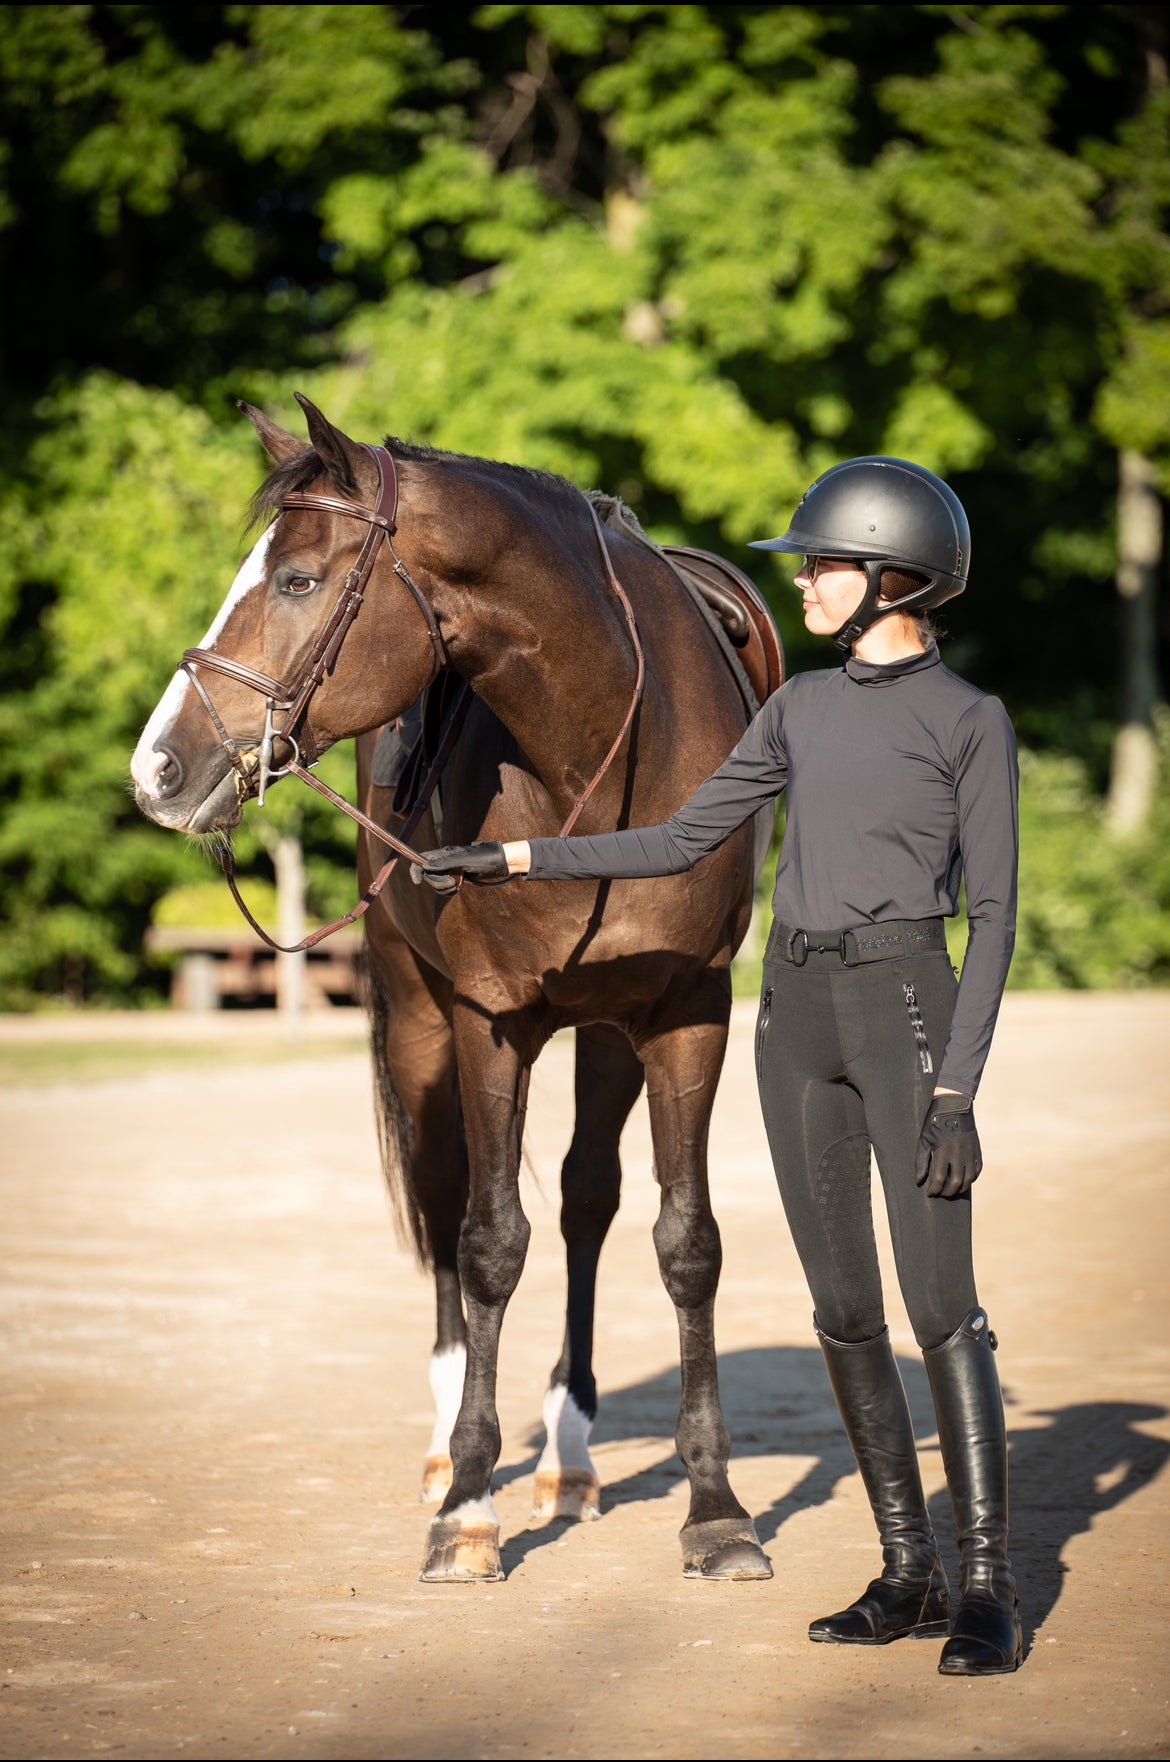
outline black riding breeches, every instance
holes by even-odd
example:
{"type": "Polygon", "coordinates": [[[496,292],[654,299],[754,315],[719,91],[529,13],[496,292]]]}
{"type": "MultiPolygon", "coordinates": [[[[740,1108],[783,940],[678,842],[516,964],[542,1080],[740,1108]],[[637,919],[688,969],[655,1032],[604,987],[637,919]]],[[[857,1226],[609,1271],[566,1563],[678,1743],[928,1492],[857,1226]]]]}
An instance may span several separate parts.
{"type": "Polygon", "coordinates": [[[958,984],[947,954],[940,950],[845,968],[836,952],[810,955],[801,968],[773,955],[766,954],[755,1047],[762,1108],[780,1194],[822,1331],[839,1341],[862,1341],[879,1335],[886,1323],[871,1204],[870,1151],[872,1145],[883,1187],[898,1278],[911,1327],[921,1348],[935,1347],[951,1336],[977,1301],[972,1263],[970,1194],[951,1200],[930,1197],[914,1180],[915,1153],[950,1024],[958,984]]]}

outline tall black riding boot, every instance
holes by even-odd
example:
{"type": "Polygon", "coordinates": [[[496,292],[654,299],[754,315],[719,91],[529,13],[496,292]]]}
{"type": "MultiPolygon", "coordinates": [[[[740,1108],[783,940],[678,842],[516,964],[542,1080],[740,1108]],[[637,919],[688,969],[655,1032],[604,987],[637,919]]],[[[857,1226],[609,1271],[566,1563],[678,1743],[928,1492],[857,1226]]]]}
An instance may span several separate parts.
{"type": "Polygon", "coordinates": [[[883,1547],[884,1569],[856,1602],[844,1610],[811,1623],[810,1641],[877,1646],[905,1636],[927,1637],[948,1632],[948,1588],[924,1500],[911,1417],[887,1329],[876,1338],[860,1343],[837,1342],[816,1328],[836,1400],[865,1485],[883,1547]]]}
{"type": "Polygon", "coordinates": [[[983,1310],[976,1307],[946,1342],[923,1353],[935,1405],[942,1456],[957,1526],[961,1578],[958,1610],[938,1665],[942,1674],[971,1675],[1002,1674],[1016,1670],[1022,1660],[1022,1632],[1008,1550],[1008,1473],[1005,1419],[994,1355],[996,1343],[983,1310]]]}

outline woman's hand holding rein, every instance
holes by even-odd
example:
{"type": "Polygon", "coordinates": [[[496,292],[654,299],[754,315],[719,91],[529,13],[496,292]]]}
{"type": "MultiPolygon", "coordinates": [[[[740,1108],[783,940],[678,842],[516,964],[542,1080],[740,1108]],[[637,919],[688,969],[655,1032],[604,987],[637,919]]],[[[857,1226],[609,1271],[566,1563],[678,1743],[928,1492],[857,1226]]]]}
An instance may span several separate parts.
{"type": "Polygon", "coordinates": [[[487,842],[458,846],[446,846],[423,854],[422,861],[411,865],[411,877],[416,885],[424,881],[442,895],[456,891],[465,879],[479,885],[505,882],[528,871],[532,860],[528,841],[511,841],[506,844],[487,842]]]}

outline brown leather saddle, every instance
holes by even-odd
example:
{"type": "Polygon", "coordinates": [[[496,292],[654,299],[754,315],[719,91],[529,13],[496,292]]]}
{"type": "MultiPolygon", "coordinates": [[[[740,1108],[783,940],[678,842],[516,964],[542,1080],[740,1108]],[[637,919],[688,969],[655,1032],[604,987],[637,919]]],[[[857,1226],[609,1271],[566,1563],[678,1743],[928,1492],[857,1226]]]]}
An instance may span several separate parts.
{"type": "Polygon", "coordinates": [[[758,588],[744,572],[722,557],[693,547],[665,545],[660,548],[676,569],[685,577],[718,620],[746,674],[759,706],[785,681],[785,660],[782,642],[772,614],[758,588]]]}

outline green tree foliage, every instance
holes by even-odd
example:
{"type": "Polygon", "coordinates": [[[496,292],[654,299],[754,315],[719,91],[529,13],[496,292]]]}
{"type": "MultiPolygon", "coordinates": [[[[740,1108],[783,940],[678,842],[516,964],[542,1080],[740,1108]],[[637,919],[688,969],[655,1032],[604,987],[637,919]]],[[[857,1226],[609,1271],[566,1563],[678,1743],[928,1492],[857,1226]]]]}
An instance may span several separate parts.
{"type": "MultiPolygon", "coordinates": [[[[23,499],[7,501],[3,593],[11,609],[4,695],[0,703],[0,770],[10,802],[0,826],[0,866],[7,877],[8,921],[0,945],[0,988],[9,1005],[26,1003],[42,988],[74,998],[131,991],[141,979],[141,937],[155,900],[167,888],[207,873],[207,855],[181,838],[162,836],[138,814],[128,790],[128,755],[183,650],[206,630],[245,548],[240,489],[255,469],[250,430],[217,432],[205,412],[169,394],[95,372],[58,396],[24,462],[28,488],[23,499]]],[[[330,904],[340,898],[338,866],[354,843],[343,822],[313,800],[278,804],[277,817],[304,816],[315,833],[317,894],[330,904]]],[[[332,758],[336,787],[349,782],[348,754],[332,758]]]]}
{"type": "MultiPolygon", "coordinates": [[[[141,931],[161,893],[207,874],[203,856],[137,817],[126,788],[129,754],[182,649],[198,639],[233,576],[246,502],[263,462],[232,401],[242,394],[299,430],[298,388],[358,435],[394,434],[555,470],[624,495],[653,533],[744,555],[746,540],[780,528],[809,478],[841,457],[874,450],[908,454],[949,475],[969,506],[977,539],[972,590],[951,611],[953,664],[1006,700],[1024,738],[1044,752],[1025,773],[1028,791],[1078,805],[1065,819],[1095,849],[1094,815],[1116,714],[1114,524],[1117,448],[1140,450],[1170,489],[1170,150],[1164,13],[1150,6],[40,6],[0,7],[0,370],[7,397],[0,456],[3,813],[0,865],[11,920],[0,944],[0,991],[10,1007],[46,994],[127,996],[155,984],[139,957],[141,931]]],[[[350,900],[346,827],[284,785],[265,814],[306,838],[313,910],[332,913],[350,900]]],[[[1112,897],[1133,854],[1088,866],[1040,863],[1044,896],[1112,897]]],[[[795,666],[824,664],[791,606],[783,564],[760,565],[795,666]]],[[[1059,969],[1029,955],[1019,969],[1045,982],[1101,983],[1112,956],[1059,969]]],[[[1059,816],[1028,806],[1028,836],[1050,850],[1059,816]]],[[[1129,981],[1163,972],[1154,953],[1113,962],[1129,981]]],[[[245,831],[240,854],[259,877],[267,872],[261,837],[245,831]]]]}
{"type": "Polygon", "coordinates": [[[227,561],[240,547],[238,486],[249,452],[239,435],[217,436],[208,415],[170,395],[96,372],[55,397],[23,462],[23,495],[6,498],[4,589],[18,646],[4,650],[5,692],[0,708],[0,760],[10,800],[0,832],[9,919],[0,950],[0,979],[9,1002],[22,1002],[40,985],[72,995],[128,989],[139,972],[138,942],[154,896],[190,868],[193,854],[180,840],[164,841],[139,817],[127,792],[128,752],[193,630],[209,623],[227,561]]]}
{"type": "MultiPolygon", "coordinates": [[[[1143,987],[1170,983],[1170,792],[1163,791],[1148,825],[1135,838],[1119,841],[1108,836],[1100,800],[1081,761],[1069,754],[1024,751],[1021,769],[1021,900],[1017,946],[1009,982],[1014,988],[1078,988],[1143,987]]],[[[1158,720],[1163,775],[1170,764],[1170,727],[1164,711],[1158,720]]]]}

